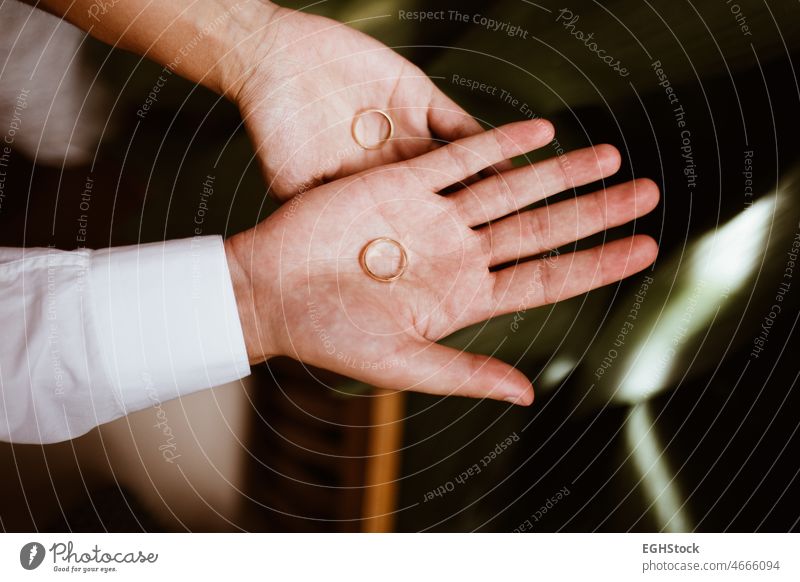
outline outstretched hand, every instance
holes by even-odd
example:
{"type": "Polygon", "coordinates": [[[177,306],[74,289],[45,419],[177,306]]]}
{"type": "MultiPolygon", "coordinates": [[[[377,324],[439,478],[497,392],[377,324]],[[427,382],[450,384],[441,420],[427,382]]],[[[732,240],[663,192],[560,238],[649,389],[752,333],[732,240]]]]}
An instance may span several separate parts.
{"type": "Polygon", "coordinates": [[[658,202],[658,189],[650,180],[638,180],[521,213],[516,211],[550,195],[612,175],[619,168],[620,156],[611,145],[589,148],[485,178],[448,195],[439,194],[489,166],[547,144],[553,137],[553,127],[543,120],[511,124],[460,140],[410,160],[381,166],[316,188],[299,196],[259,225],[225,242],[249,356],[253,364],[275,355],[285,355],[385,388],[492,398],[528,405],[534,399],[531,384],[522,373],[497,359],[455,350],[434,342],[460,329],[498,315],[557,302],[634,274],[654,262],[658,247],[650,237],[635,236],[574,253],[520,262],[650,212],[658,202]],[[367,277],[358,259],[368,241],[387,236],[401,243],[409,255],[406,272],[394,282],[380,282],[367,277]]]}
{"type": "MultiPolygon", "coordinates": [[[[36,5],[44,7],[108,43],[149,57],[192,82],[200,83],[236,102],[255,147],[258,161],[272,193],[282,201],[316,185],[369,168],[418,156],[442,141],[453,141],[482,131],[480,125],[440,91],[421,70],[382,43],[342,23],[326,18],[280,7],[268,1],[246,2],[235,0],[172,0],[168,3],[144,0],[104,3],[93,0],[38,0],[36,5]],[[353,119],[366,110],[384,110],[394,121],[394,138],[378,149],[362,149],[351,140],[353,119]]],[[[377,145],[388,129],[388,122],[374,115],[363,119],[364,145],[377,145]]]]}
{"type": "MultiPolygon", "coordinates": [[[[356,173],[365,169],[412,158],[433,148],[437,140],[452,141],[480,132],[481,126],[435,86],[420,69],[380,42],[340,22],[317,16],[276,7],[263,31],[257,62],[244,76],[235,99],[257,152],[257,156],[270,189],[282,201],[321,183],[356,173]],[[381,109],[394,120],[394,139],[375,149],[362,149],[350,138],[354,117],[369,109],[381,109]]],[[[388,123],[377,115],[363,118],[366,145],[375,144],[388,130],[388,123]]]]}

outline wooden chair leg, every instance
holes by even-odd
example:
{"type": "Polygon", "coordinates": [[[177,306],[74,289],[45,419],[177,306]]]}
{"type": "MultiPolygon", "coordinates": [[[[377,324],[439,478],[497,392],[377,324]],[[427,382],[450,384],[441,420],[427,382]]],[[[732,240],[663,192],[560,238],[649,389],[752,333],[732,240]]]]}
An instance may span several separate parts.
{"type": "Polygon", "coordinates": [[[405,409],[405,393],[393,391],[376,390],[371,411],[371,424],[363,501],[363,513],[362,532],[373,533],[394,531],[395,515],[401,457],[403,420],[405,409]]]}

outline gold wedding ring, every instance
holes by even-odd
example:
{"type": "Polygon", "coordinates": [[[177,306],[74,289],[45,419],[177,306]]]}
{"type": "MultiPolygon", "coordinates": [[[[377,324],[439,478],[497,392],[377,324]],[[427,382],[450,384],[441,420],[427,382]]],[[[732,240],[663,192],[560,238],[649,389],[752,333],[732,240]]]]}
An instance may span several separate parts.
{"type": "Polygon", "coordinates": [[[408,259],[406,251],[402,244],[395,240],[387,237],[381,237],[372,240],[365,245],[362,249],[359,256],[359,263],[366,274],[371,278],[380,282],[390,282],[399,279],[404,273],[408,264],[408,259]],[[396,256],[392,258],[392,262],[398,263],[390,269],[385,268],[379,269],[377,265],[370,265],[370,260],[385,258],[386,252],[392,249],[389,247],[394,247],[396,256]],[[379,256],[370,256],[371,252],[379,256]]]}
{"type": "Polygon", "coordinates": [[[394,122],[388,113],[380,109],[369,109],[360,112],[354,116],[351,127],[351,133],[354,140],[362,149],[369,150],[379,149],[394,136],[394,122]],[[374,113],[378,114],[385,118],[389,125],[388,133],[385,137],[381,138],[375,144],[368,144],[363,141],[358,131],[359,122],[366,116],[374,113]]]}

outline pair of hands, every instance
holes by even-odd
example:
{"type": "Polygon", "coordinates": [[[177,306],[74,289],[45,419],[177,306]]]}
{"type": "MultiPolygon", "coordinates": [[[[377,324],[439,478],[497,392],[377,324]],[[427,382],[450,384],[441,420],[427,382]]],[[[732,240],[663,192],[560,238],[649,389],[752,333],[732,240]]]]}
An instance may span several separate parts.
{"type": "Polygon", "coordinates": [[[283,201],[298,196],[264,222],[227,240],[226,249],[251,363],[283,354],[385,388],[500,399],[527,405],[534,399],[531,384],[519,371],[497,359],[453,350],[434,342],[464,327],[498,315],[556,302],[636,273],[654,261],[657,250],[652,238],[637,236],[553,259],[517,262],[641,216],[654,208],[660,195],[653,181],[639,180],[527,212],[516,211],[547,196],[612,175],[620,166],[619,154],[611,145],[585,149],[523,168],[511,169],[507,160],[548,144],[553,138],[553,126],[541,120],[516,123],[486,132],[438,89],[422,71],[380,43],[338,22],[275,7],[257,37],[254,66],[245,66],[224,90],[239,106],[271,191],[283,201]],[[372,280],[360,269],[358,255],[367,242],[384,235],[396,239],[408,250],[408,269],[401,279],[387,284],[372,280]],[[354,147],[350,125],[356,113],[375,107],[392,115],[396,130],[394,138],[376,151],[354,147]],[[502,169],[466,187],[464,181],[489,168],[502,169]]]}
{"type": "Polygon", "coordinates": [[[378,42],[338,22],[301,13],[279,10],[272,15],[264,45],[270,48],[242,84],[236,98],[271,190],[282,200],[302,192],[264,222],[225,241],[248,352],[252,364],[276,355],[286,355],[381,387],[499,399],[526,405],[534,399],[531,384],[522,373],[497,359],[459,351],[434,343],[452,332],[495,316],[555,302],[621,279],[652,264],[657,250],[653,239],[639,236],[553,259],[514,263],[641,216],[655,207],[660,193],[649,179],[632,182],[520,214],[515,211],[555,193],[610,176],[619,169],[620,155],[611,145],[585,149],[516,170],[506,160],[550,143],[554,128],[542,119],[512,124],[486,132],[443,93],[418,68],[378,42]],[[368,241],[384,236],[395,238],[408,250],[408,269],[399,280],[386,284],[369,279],[359,266],[358,255],[368,241]],[[353,148],[351,121],[360,110],[381,108],[395,119],[396,136],[377,151],[353,148]],[[490,167],[506,170],[463,187],[463,181],[490,167]],[[439,193],[462,184],[454,194],[439,193]],[[437,149],[439,141],[455,142],[437,149]],[[508,262],[513,266],[489,271],[508,262]]]}
{"type": "Polygon", "coordinates": [[[608,177],[619,169],[619,153],[611,146],[589,148],[523,168],[510,169],[507,160],[548,144],[553,138],[553,127],[542,119],[512,124],[487,132],[440,91],[418,68],[376,41],[335,21],[280,9],[273,13],[262,45],[270,47],[243,81],[235,95],[271,190],[282,200],[301,193],[267,220],[225,242],[251,363],[282,354],[386,388],[493,398],[527,405],[534,398],[530,382],[518,371],[497,359],[453,350],[434,342],[460,329],[498,315],[552,303],[618,280],[650,265],[657,251],[652,239],[638,236],[554,259],[517,262],[631,220],[653,209],[658,200],[658,188],[649,180],[639,180],[527,212],[514,212],[560,191],[608,177]],[[400,280],[385,284],[368,278],[359,265],[359,252],[368,241],[385,236],[395,238],[408,250],[408,269],[400,280]],[[381,108],[395,119],[396,137],[376,151],[355,148],[350,132],[352,119],[360,110],[381,108]],[[490,167],[505,169],[465,187],[463,182],[490,167]],[[455,142],[437,148],[438,141],[455,142]]]}

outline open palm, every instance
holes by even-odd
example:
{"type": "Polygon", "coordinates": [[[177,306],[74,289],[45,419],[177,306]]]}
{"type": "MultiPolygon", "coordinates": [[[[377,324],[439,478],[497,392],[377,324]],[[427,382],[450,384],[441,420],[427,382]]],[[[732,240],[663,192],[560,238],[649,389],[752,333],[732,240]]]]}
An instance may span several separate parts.
{"type": "MultiPolygon", "coordinates": [[[[259,65],[251,70],[236,99],[248,131],[256,147],[260,164],[272,192],[283,201],[320,183],[390,162],[409,159],[432,148],[431,137],[452,141],[481,131],[480,125],[440,91],[420,69],[378,41],[344,24],[322,17],[278,8],[265,29],[264,54],[258,59],[259,65]],[[367,150],[357,146],[351,139],[353,118],[368,109],[381,109],[393,117],[396,138],[378,149],[367,150]]],[[[378,134],[389,129],[380,117],[364,119],[365,129],[378,134]]],[[[365,140],[369,146],[377,141],[372,138],[365,140]]]]}
{"type": "Polygon", "coordinates": [[[658,203],[658,189],[650,180],[639,180],[526,212],[515,211],[554,193],[608,176],[619,168],[619,154],[610,145],[590,148],[486,178],[445,196],[439,192],[493,164],[547,144],[554,137],[551,124],[538,120],[513,124],[464,139],[405,162],[394,163],[333,182],[302,194],[255,228],[227,241],[248,350],[254,362],[273,355],[285,355],[383,387],[494,398],[529,404],[533,397],[530,382],[516,369],[494,358],[457,351],[434,342],[464,327],[496,316],[565,299],[630,275],[653,263],[656,245],[649,237],[637,236],[576,253],[518,262],[647,213],[658,203]],[[399,241],[408,253],[407,269],[399,279],[388,283],[374,280],[363,271],[358,257],[366,244],[383,236],[399,241]]]}

